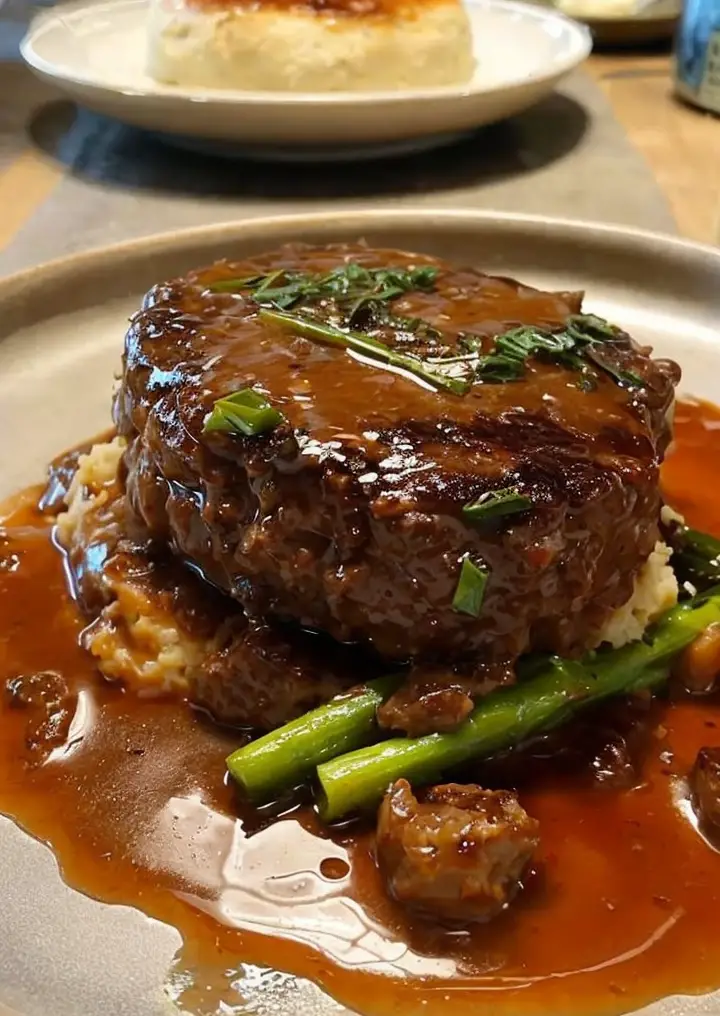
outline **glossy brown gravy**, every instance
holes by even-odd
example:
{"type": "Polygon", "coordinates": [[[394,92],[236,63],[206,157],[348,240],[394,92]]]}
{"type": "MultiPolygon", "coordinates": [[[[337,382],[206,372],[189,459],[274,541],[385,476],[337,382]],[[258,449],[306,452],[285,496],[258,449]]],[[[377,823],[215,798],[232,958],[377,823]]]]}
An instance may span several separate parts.
{"type": "MultiPolygon", "coordinates": [[[[448,933],[409,919],[385,897],[373,867],[371,833],[350,828],[325,838],[308,811],[296,811],[270,825],[242,812],[224,775],[224,755],[240,738],[212,728],[182,703],[143,701],[102,683],[76,640],[82,624],[66,591],[61,560],[49,531],[28,497],[18,501],[5,522],[7,539],[0,547],[0,685],[13,675],[51,669],[63,674],[76,698],[67,742],[43,760],[28,744],[29,712],[0,704],[0,809],[53,847],[68,883],[105,901],[131,904],[178,928],[186,941],[179,968],[203,971],[202,984],[216,983],[217,998],[186,991],[185,1009],[214,1013],[220,998],[232,1001],[228,971],[242,961],[275,967],[317,981],[339,1000],[374,1016],[408,1011],[432,1014],[473,1012],[567,1014],[627,1011],[665,994],[702,992],[720,985],[720,857],[695,830],[684,805],[682,780],[701,745],[720,745],[720,703],[684,701],[655,707],[647,721],[640,786],[623,792],[591,785],[590,780],[543,776],[522,789],[522,803],[541,822],[542,838],[537,868],[520,900],[499,920],[466,934],[448,933]]],[[[676,444],[663,470],[666,496],[693,524],[720,536],[720,500],[713,493],[720,478],[720,409],[682,402],[676,416],[676,444]]]]}

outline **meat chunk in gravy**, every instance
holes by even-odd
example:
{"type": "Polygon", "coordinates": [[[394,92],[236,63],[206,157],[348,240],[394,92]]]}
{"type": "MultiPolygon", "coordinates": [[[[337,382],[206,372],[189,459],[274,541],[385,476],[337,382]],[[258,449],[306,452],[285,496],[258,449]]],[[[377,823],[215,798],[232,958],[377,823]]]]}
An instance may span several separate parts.
{"type": "Polygon", "coordinates": [[[696,813],[701,823],[715,833],[720,834],[720,747],[703,747],[698,754],[690,778],[691,789],[696,813]]]}
{"type": "Polygon", "coordinates": [[[18,675],[7,680],[4,691],[5,702],[10,708],[26,710],[28,716],[25,741],[27,749],[40,760],[51,750],[66,740],[75,706],[75,699],[70,693],[66,682],[61,675],[52,670],[18,675]]]}
{"type": "Polygon", "coordinates": [[[466,679],[447,670],[437,672],[418,667],[402,685],[378,710],[378,722],[383,729],[400,730],[412,738],[435,732],[450,731],[456,728],[467,718],[473,707],[473,695],[479,693],[482,687],[478,682],[466,679]]]}
{"type": "Polygon", "coordinates": [[[521,879],[538,841],[538,822],[525,812],[514,793],[506,791],[487,791],[477,786],[450,784],[431,788],[420,803],[406,780],[398,780],[389,790],[380,808],[377,836],[378,862],[390,893],[402,904],[446,922],[459,923],[489,920],[507,906],[521,886],[521,879]]]}

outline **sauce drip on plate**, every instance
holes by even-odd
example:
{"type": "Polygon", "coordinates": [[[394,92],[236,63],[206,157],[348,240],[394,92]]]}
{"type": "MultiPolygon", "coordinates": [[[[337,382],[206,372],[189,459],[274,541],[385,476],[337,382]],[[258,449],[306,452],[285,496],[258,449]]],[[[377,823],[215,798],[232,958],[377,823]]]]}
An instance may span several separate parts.
{"type": "MultiPolygon", "coordinates": [[[[578,764],[547,766],[548,744],[535,748],[531,779],[523,781],[520,800],[541,825],[541,848],[524,893],[500,919],[467,932],[445,931],[409,918],[385,896],[372,859],[372,830],[359,826],[323,832],[308,809],[298,807],[271,823],[266,816],[243,811],[225,777],[224,757],[241,738],[215,728],[181,702],[142,700],[102,682],[76,640],[83,623],[66,591],[62,560],[29,494],[9,507],[0,544],[0,680],[50,670],[64,678],[67,694],[55,705],[56,743],[39,729],[43,710],[18,707],[7,693],[0,703],[0,809],[52,847],[69,884],[102,900],[133,905],[179,929],[185,942],[177,971],[202,971],[202,988],[187,987],[182,1002],[186,1011],[216,1012],[221,1001],[237,1001],[228,972],[243,963],[272,967],[316,981],[347,1006],[379,1016],[399,1012],[456,1013],[569,1014],[627,1011],[666,994],[705,992],[720,984],[720,855],[696,832],[682,782],[701,745],[720,745],[720,703],[710,699],[657,704],[641,713],[635,748],[640,773],[625,790],[601,781],[604,754],[583,743],[591,724],[569,730],[561,745],[578,764]]],[[[720,536],[720,410],[687,401],[677,406],[675,445],[663,470],[666,498],[695,526],[720,536]]],[[[622,726],[615,707],[594,717],[595,730],[622,726]]]]}

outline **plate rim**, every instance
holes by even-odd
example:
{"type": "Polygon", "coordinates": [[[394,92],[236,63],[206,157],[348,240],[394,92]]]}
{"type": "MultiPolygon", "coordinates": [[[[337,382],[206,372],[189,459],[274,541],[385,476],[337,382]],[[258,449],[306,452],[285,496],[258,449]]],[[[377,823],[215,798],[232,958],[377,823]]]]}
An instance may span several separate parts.
{"type": "MultiPolygon", "coordinates": [[[[42,10],[36,14],[20,44],[20,55],[30,70],[47,78],[106,95],[120,95],[129,102],[147,101],[162,102],[178,105],[259,106],[318,106],[336,108],[346,106],[366,106],[380,103],[397,106],[424,101],[465,101],[482,96],[511,93],[527,86],[558,80],[583,63],[591,53],[593,45],[592,34],[588,26],[554,9],[522,0],[466,0],[470,5],[519,14],[539,23],[548,22],[563,25],[571,41],[570,52],[552,68],[510,83],[488,87],[468,85],[440,86],[435,88],[322,93],[306,92],[203,90],[185,89],[157,91],[141,87],[128,87],[99,82],[91,77],[64,72],[61,66],[42,57],[35,49],[36,42],[58,18],[58,9],[42,10]]],[[[62,6],[61,18],[95,7],[99,9],[147,5],[148,0],[72,0],[62,6]]]]}
{"type": "Polygon", "coordinates": [[[568,14],[566,15],[593,29],[606,27],[635,26],[658,23],[675,22],[679,19],[682,12],[683,0],[654,0],[638,12],[627,14],[603,15],[593,14],[585,16],[568,14]]]}
{"type": "Polygon", "coordinates": [[[47,260],[0,277],[0,304],[21,292],[33,288],[39,279],[57,281],[102,264],[106,267],[138,254],[151,256],[175,245],[204,241],[222,243],[250,233],[258,237],[265,235],[276,244],[281,231],[296,232],[301,229],[313,230],[325,226],[330,232],[340,226],[361,233],[364,228],[402,228],[422,221],[429,226],[475,225],[479,229],[491,227],[502,231],[523,228],[535,233],[549,230],[574,238],[613,239],[630,248],[646,250],[654,246],[675,255],[699,259],[716,267],[720,278],[720,247],[663,232],[590,220],[479,209],[431,207],[427,208],[337,210],[329,213],[315,212],[283,214],[228,220],[223,222],[158,232],[111,244],[94,246],[81,251],[47,260]]]}

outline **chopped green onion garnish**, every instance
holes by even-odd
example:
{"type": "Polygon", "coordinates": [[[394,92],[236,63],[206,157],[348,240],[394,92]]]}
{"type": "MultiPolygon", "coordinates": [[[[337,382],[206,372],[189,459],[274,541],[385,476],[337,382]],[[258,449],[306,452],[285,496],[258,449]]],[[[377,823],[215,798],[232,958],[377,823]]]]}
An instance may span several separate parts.
{"type": "Polygon", "coordinates": [[[274,429],[286,418],[270,404],[265,397],[253,389],[246,388],[218,400],[214,404],[213,409],[206,419],[203,428],[203,433],[218,432],[237,433],[247,436],[255,436],[274,429]]]}
{"type": "Polygon", "coordinates": [[[207,289],[212,292],[236,292],[243,289],[251,288],[259,283],[263,280],[264,276],[257,275],[252,277],[242,278],[232,278],[219,280],[208,285],[207,289]]]}
{"type": "Polygon", "coordinates": [[[623,334],[607,321],[594,315],[569,315],[563,329],[556,331],[530,326],[516,328],[495,337],[493,349],[489,354],[480,354],[481,343],[478,336],[461,336],[460,343],[463,347],[479,351],[476,372],[477,380],[488,382],[510,382],[524,377],[528,359],[534,356],[550,360],[572,370],[582,371],[584,376],[579,386],[587,391],[594,389],[596,373],[587,365],[589,360],[614,378],[619,384],[631,387],[643,387],[644,380],[632,371],[615,367],[604,360],[603,348],[623,334]]]}
{"type": "Polygon", "coordinates": [[[270,273],[262,279],[259,285],[254,288],[254,297],[273,288],[274,283],[281,281],[286,274],[285,269],[279,269],[270,273]]]}
{"type": "Polygon", "coordinates": [[[214,292],[229,292],[250,289],[254,300],[261,305],[288,308],[298,303],[316,303],[326,300],[354,306],[366,301],[389,302],[412,290],[431,291],[439,270],[433,266],[424,266],[410,269],[400,268],[367,268],[352,262],[336,268],[325,274],[294,271],[281,269],[247,278],[227,279],[212,283],[207,287],[214,292]]]}
{"type": "Polygon", "coordinates": [[[578,350],[579,344],[576,338],[567,331],[551,332],[531,326],[522,326],[496,336],[493,351],[487,355],[479,357],[477,372],[479,379],[487,381],[507,381],[516,380],[524,376],[528,359],[535,355],[542,355],[571,369],[581,369],[584,365],[578,350]]]}
{"type": "Polygon", "coordinates": [[[471,385],[466,380],[443,374],[427,365],[420,359],[411,355],[398,353],[393,349],[376,339],[357,332],[346,331],[326,323],[297,315],[263,309],[259,313],[260,319],[288,330],[298,335],[320,343],[352,350],[373,359],[404,370],[429,383],[437,388],[444,388],[456,394],[465,394],[471,385]]]}
{"type": "Polygon", "coordinates": [[[566,330],[581,341],[611,341],[617,339],[618,331],[615,327],[605,320],[593,314],[573,314],[566,319],[566,330]]]}
{"type": "Polygon", "coordinates": [[[619,369],[610,367],[606,364],[602,364],[604,370],[612,375],[617,381],[626,386],[632,388],[641,388],[645,386],[645,381],[641,376],[630,370],[619,369]]]}
{"type": "Polygon", "coordinates": [[[629,371],[622,367],[616,367],[606,362],[604,357],[598,356],[594,350],[588,350],[588,357],[602,370],[620,384],[630,388],[645,388],[645,382],[641,376],[633,371],[629,371]]]}
{"type": "Polygon", "coordinates": [[[641,388],[645,386],[645,382],[643,378],[634,372],[607,362],[600,349],[593,346],[587,349],[587,355],[590,360],[612,377],[620,384],[630,388],[641,388]]]}
{"type": "Polygon", "coordinates": [[[460,575],[452,603],[454,611],[478,617],[481,611],[486,586],[490,573],[476,565],[467,556],[463,558],[460,575]]]}
{"type": "Polygon", "coordinates": [[[442,332],[421,318],[406,318],[392,313],[391,302],[412,290],[432,292],[439,272],[435,266],[368,268],[351,261],[324,274],[281,269],[250,277],[220,280],[207,286],[212,292],[238,292],[243,290],[262,309],[261,316],[270,321],[269,313],[282,312],[275,322],[311,339],[351,349],[414,374],[436,387],[464,395],[474,383],[507,383],[523,379],[531,357],[545,359],[582,374],[577,386],[586,391],[594,390],[599,373],[589,364],[593,363],[624,387],[643,387],[643,379],[634,372],[607,364],[602,350],[624,334],[602,318],[591,314],[569,314],[564,325],[555,330],[534,326],[519,326],[496,336],[489,351],[483,354],[484,339],[478,335],[466,334],[458,336],[459,355],[421,357],[409,351],[401,353],[365,333],[385,328],[411,333],[416,343],[431,347],[443,341],[442,332]],[[464,370],[452,367],[462,363],[464,370]]]}
{"type": "Polygon", "coordinates": [[[509,487],[495,490],[484,493],[474,502],[469,503],[463,507],[462,514],[470,522],[475,523],[522,512],[532,507],[532,500],[509,487]]]}

